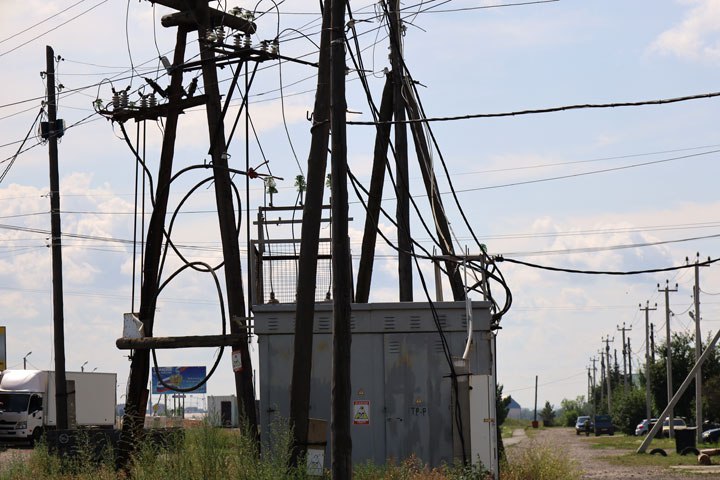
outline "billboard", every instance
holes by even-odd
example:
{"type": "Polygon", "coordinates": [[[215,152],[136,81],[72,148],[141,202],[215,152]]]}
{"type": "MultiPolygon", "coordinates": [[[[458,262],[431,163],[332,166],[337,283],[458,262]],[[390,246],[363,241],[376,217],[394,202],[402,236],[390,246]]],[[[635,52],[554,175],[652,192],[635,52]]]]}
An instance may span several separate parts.
{"type": "Polygon", "coordinates": [[[0,371],[4,371],[7,367],[6,358],[6,326],[0,326],[0,371]]]}
{"type": "MultiPolygon", "coordinates": [[[[152,394],[170,394],[175,393],[175,391],[163,385],[158,378],[158,374],[164,383],[168,385],[184,389],[191,388],[201,382],[206,376],[206,366],[183,366],[181,367],[160,367],[156,370],[153,366],[151,370],[152,376],[152,394]]],[[[206,383],[200,387],[187,393],[198,394],[202,394],[206,393],[206,383]]]]}

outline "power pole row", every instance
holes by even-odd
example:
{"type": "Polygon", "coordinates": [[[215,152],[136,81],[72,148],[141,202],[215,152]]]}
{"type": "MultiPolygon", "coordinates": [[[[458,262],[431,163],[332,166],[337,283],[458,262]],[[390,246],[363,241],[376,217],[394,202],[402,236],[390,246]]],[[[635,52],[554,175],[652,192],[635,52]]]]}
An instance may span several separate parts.
{"type": "Polygon", "coordinates": [[[622,339],[623,371],[623,384],[624,392],[626,395],[628,390],[627,373],[627,363],[626,359],[630,352],[626,345],[626,340],[625,331],[631,331],[633,327],[625,328],[625,321],[621,329],[618,325],[617,330],[622,332],[622,339]]]}

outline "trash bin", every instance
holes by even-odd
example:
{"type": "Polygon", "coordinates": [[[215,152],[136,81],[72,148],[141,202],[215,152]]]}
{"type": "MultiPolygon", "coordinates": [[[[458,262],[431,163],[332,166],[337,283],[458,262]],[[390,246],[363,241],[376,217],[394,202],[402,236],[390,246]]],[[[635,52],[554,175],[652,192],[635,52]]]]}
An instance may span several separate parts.
{"type": "Polygon", "coordinates": [[[696,427],[691,428],[681,429],[674,431],[676,446],[676,451],[679,455],[688,447],[696,448],[696,427]]]}

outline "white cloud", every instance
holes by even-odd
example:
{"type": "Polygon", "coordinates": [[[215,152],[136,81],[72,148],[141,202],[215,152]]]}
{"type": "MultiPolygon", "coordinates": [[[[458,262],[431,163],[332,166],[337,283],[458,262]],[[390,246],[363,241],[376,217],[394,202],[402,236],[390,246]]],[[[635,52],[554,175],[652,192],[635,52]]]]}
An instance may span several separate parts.
{"type": "Polygon", "coordinates": [[[705,61],[716,62],[720,60],[720,0],[683,0],[689,5],[694,5],[680,23],[660,34],[651,45],[651,51],[675,56],[692,61],[705,61]]]}

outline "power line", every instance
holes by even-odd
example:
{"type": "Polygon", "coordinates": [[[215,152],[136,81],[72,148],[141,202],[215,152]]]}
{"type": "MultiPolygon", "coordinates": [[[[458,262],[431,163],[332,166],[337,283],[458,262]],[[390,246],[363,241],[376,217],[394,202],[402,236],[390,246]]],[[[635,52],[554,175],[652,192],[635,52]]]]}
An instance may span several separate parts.
{"type": "Polygon", "coordinates": [[[62,23],[52,28],[9,50],[4,52],[0,53],[0,57],[4,56],[15,51],[24,46],[63,26],[80,17],[100,6],[109,0],[101,0],[99,3],[77,15],[62,23]]]}
{"type": "Polygon", "coordinates": [[[17,37],[25,33],[42,24],[55,18],[78,5],[85,2],[87,0],[79,0],[79,1],[60,11],[28,27],[5,38],[0,40],[0,44],[17,37]]]}
{"type": "Polygon", "coordinates": [[[431,10],[451,1],[452,0],[448,0],[436,6],[431,6],[424,10],[420,10],[415,14],[432,13],[442,13],[457,12],[477,10],[486,9],[490,9],[506,7],[524,6],[531,5],[557,2],[561,0],[539,0],[523,2],[489,5],[470,7],[464,7],[452,9],[431,10]]]}
{"type": "Polygon", "coordinates": [[[458,116],[438,117],[434,117],[412,120],[376,122],[370,121],[348,121],[347,125],[354,125],[371,126],[383,124],[420,123],[439,122],[487,118],[495,118],[536,114],[550,113],[564,111],[586,109],[597,109],[627,107],[632,107],[669,104],[699,99],[714,98],[720,96],[720,92],[713,92],[709,93],[685,96],[666,99],[608,103],[602,104],[580,104],[546,108],[540,109],[532,109],[508,112],[471,114],[458,116]]]}
{"type": "MultiPolygon", "coordinates": [[[[672,267],[650,269],[629,271],[608,271],[586,270],[573,269],[547,266],[536,264],[515,259],[505,258],[501,256],[497,256],[494,261],[501,262],[507,262],[534,268],[558,272],[594,275],[606,275],[621,276],[663,272],[694,268],[696,264],[690,264],[672,267]]],[[[709,260],[701,263],[698,265],[710,265],[720,260],[719,259],[709,260]]]]}

